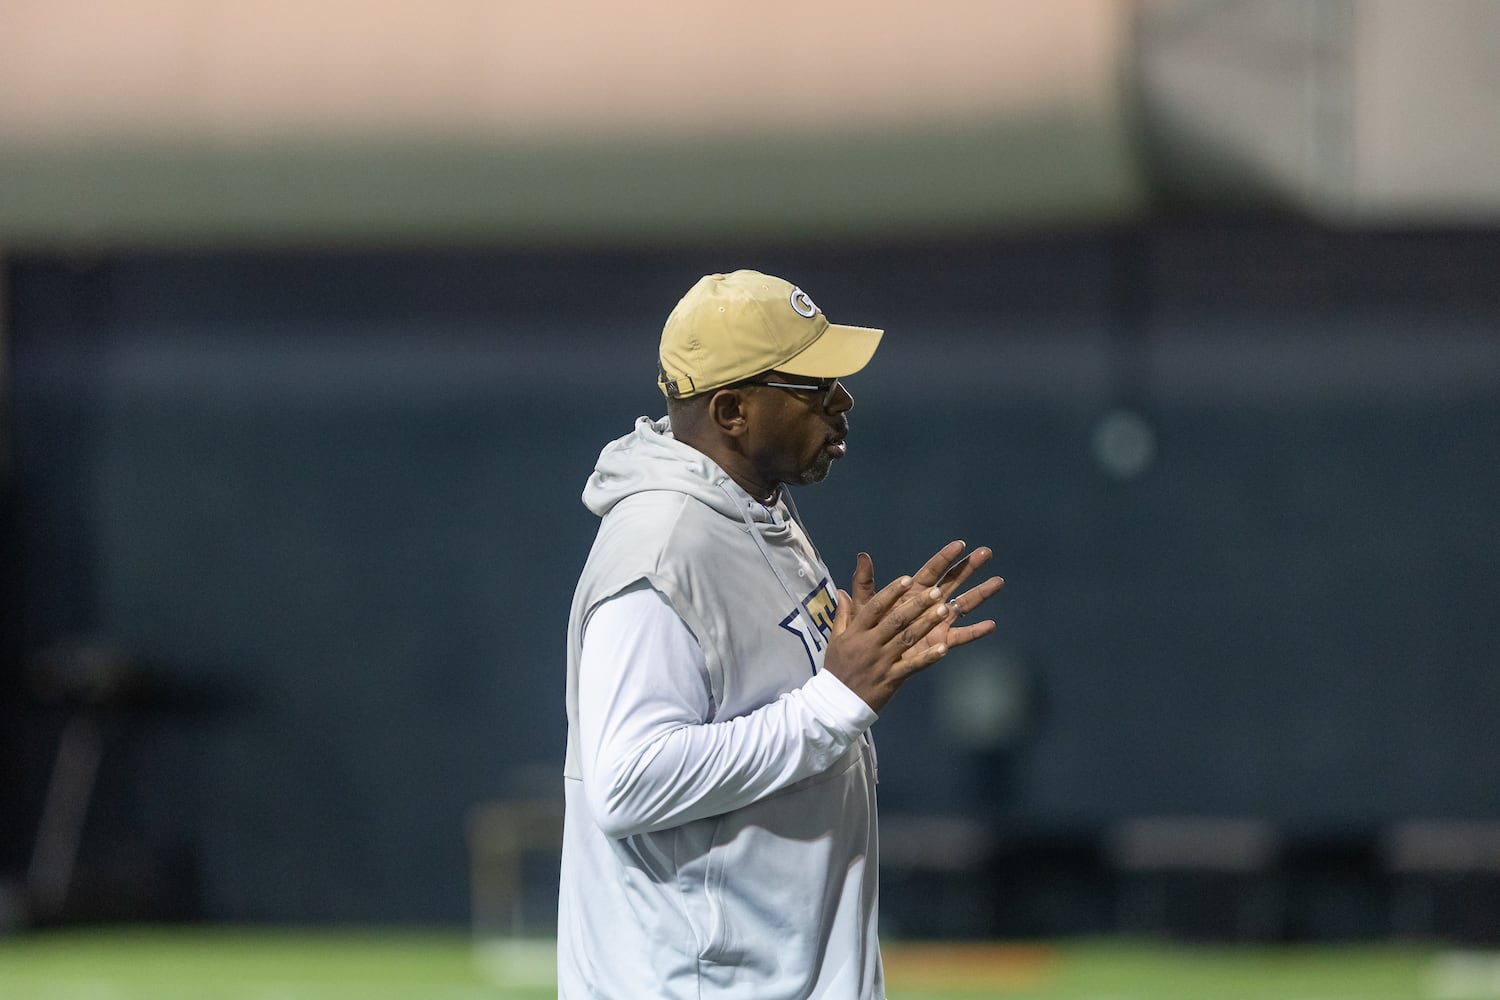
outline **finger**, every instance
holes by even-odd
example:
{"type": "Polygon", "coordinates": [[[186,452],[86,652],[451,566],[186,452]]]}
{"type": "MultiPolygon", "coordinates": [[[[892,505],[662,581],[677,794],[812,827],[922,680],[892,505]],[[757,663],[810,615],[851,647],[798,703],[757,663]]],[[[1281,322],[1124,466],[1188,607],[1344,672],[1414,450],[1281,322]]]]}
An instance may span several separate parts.
{"type": "Polygon", "coordinates": [[[994,632],[997,626],[995,620],[985,620],[970,625],[950,627],[945,640],[950,648],[958,647],[982,638],[994,632]]]}
{"type": "Polygon", "coordinates": [[[913,598],[899,605],[883,619],[876,636],[887,644],[893,643],[902,648],[908,648],[917,644],[934,629],[948,621],[953,614],[953,609],[941,600],[941,592],[936,588],[929,588],[913,598]]]}
{"type": "Polygon", "coordinates": [[[832,626],[832,636],[837,637],[847,630],[853,613],[852,606],[853,601],[849,593],[839,588],[837,592],[837,603],[835,616],[832,626]]]}
{"type": "Polygon", "coordinates": [[[999,590],[1004,581],[1000,577],[995,577],[964,595],[953,596],[956,590],[981,566],[992,558],[993,552],[987,548],[979,548],[966,555],[951,566],[938,585],[948,603],[960,617],[975,610],[985,600],[999,590]]]}
{"type": "Polygon", "coordinates": [[[851,581],[851,590],[857,607],[862,606],[870,601],[875,596],[875,581],[872,557],[867,553],[861,552],[857,556],[855,569],[851,581]]]}
{"type": "Polygon", "coordinates": [[[962,540],[956,540],[947,544],[936,553],[913,575],[918,586],[929,587],[938,583],[947,571],[963,555],[966,545],[962,540]]]}
{"type": "Polygon", "coordinates": [[[941,643],[935,643],[910,652],[898,663],[898,674],[902,682],[919,672],[928,668],[944,657],[950,648],[941,643]]]}
{"type": "Polygon", "coordinates": [[[926,668],[945,656],[955,646],[951,640],[952,628],[941,621],[926,635],[928,642],[918,644],[905,650],[898,660],[897,667],[903,678],[926,668]]]}
{"type": "Polygon", "coordinates": [[[884,618],[913,585],[913,577],[904,576],[896,579],[877,592],[872,598],[857,609],[852,609],[856,623],[865,628],[872,628],[884,618]]]}
{"type": "Polygon", "coordinates": [[[948,602],[961,617],[974,611],[983,603],[1002,589],[1004,584],[1003,578],[997,576],[991,578],[963,593],[951,598],[948,602]]]}
{"type": "Polygon", "coordinates": [[[993,551],[987,547],[981,547],[970,551],[950,566],[938,582],[938,586],[944,589],[945,594],[950,595],[979,568],[989,561],[993,556],[993,551]]]}

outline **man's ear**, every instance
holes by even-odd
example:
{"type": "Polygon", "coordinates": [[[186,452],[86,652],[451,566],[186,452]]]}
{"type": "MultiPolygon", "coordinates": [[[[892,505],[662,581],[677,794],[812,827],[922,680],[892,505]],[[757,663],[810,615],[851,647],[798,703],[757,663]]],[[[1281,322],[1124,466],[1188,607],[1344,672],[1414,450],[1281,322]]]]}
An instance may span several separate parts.
{"type": "Polygon", "coordinates": [[[732,389],[723,389],[714,393],[709,402],[709,418],[722,434],[734,437],[742,436],[746,431],[748,424],[746,405],[747,400],[739,391],[732,389]]]}

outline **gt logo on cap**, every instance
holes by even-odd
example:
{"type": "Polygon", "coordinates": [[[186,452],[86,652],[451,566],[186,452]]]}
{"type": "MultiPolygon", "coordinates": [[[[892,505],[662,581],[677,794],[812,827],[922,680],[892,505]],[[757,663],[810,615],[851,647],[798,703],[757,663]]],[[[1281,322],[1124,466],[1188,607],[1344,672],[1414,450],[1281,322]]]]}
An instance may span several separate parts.
{"type": "Polygon", "coordinates": [[[790,303],[795,311],[805,318],[811,318],[818,312],[818,308],[808,295],[798,287],[793,287],[790,297],[790,303]]]}

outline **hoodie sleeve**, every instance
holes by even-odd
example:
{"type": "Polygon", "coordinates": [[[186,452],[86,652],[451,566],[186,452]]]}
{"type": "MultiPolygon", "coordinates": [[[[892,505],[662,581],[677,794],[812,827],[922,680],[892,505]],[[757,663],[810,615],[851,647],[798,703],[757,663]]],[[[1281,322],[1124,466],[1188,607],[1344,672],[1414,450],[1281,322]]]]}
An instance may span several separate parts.
{"type": "Polygon", "coordinates": [[[830,767],[875,719],[877,715],[836,677],[822,670],[801,687],[739,718],[710,723],[714,710],[703,653],[693,635],[661,594],[643,583],[604,602],[592,614],[584,631],[579,678],[579,719],[584,791],[596,822],[608,836],[620,838],[653,831],[736,810],[830,767]]]}

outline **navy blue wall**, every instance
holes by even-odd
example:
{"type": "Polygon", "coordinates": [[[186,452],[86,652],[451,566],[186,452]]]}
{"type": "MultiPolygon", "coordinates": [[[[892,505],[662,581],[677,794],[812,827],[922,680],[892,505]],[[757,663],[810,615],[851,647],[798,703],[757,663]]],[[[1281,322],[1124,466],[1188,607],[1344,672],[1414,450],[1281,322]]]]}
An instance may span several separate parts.
{"type": "Polygon", "coordinates": [[[1500,640],[1500,302],[1497,234],[1341,235],[1273,225],[1207,224],[905,246],[122,254],[92,260],[27,258],[8,265],[10,473],[0,841],[12,866],[23,863],[57,720],[31,705],[23,681],[32,654],[61,639],[94,636],[136,656],[185,703],[134,712],[117,731],[102,772],[85,852],[187,870],[194,914],[223,919],[460,921],[467,913],[464,817],[475,802],[557,787],[564,730],[562,640],[571,586],[593,533],[577,495],[600,446],[661,403],[654,387],[654,340],[671,305],[702,271],[754,265],[795,279],[837,321],[886,326],[887,343],[856,380],[850,457],[798,502],[836,573],[868,548],[883,578],[909,569],[950,536],[992,545],[1009,586],[996,605],[1000,634],[909,685],[878,725],[885,811],[951,813],[1043,831],[1092,830],[1120,817],[1167,812],[1251,815],[1306,829],[1366,830],[1403,815],[1500,816],[1499,686],[1491,652],[1500,640]],[[1123,407],[1153,434],[1154,459],[1134,478],[1112,475],[1095,451],[1101,418],[1123,407]],[[956,728],[951,705],[991,674],[1009,677],[1014,724],[990,737],[956,728]]]}

